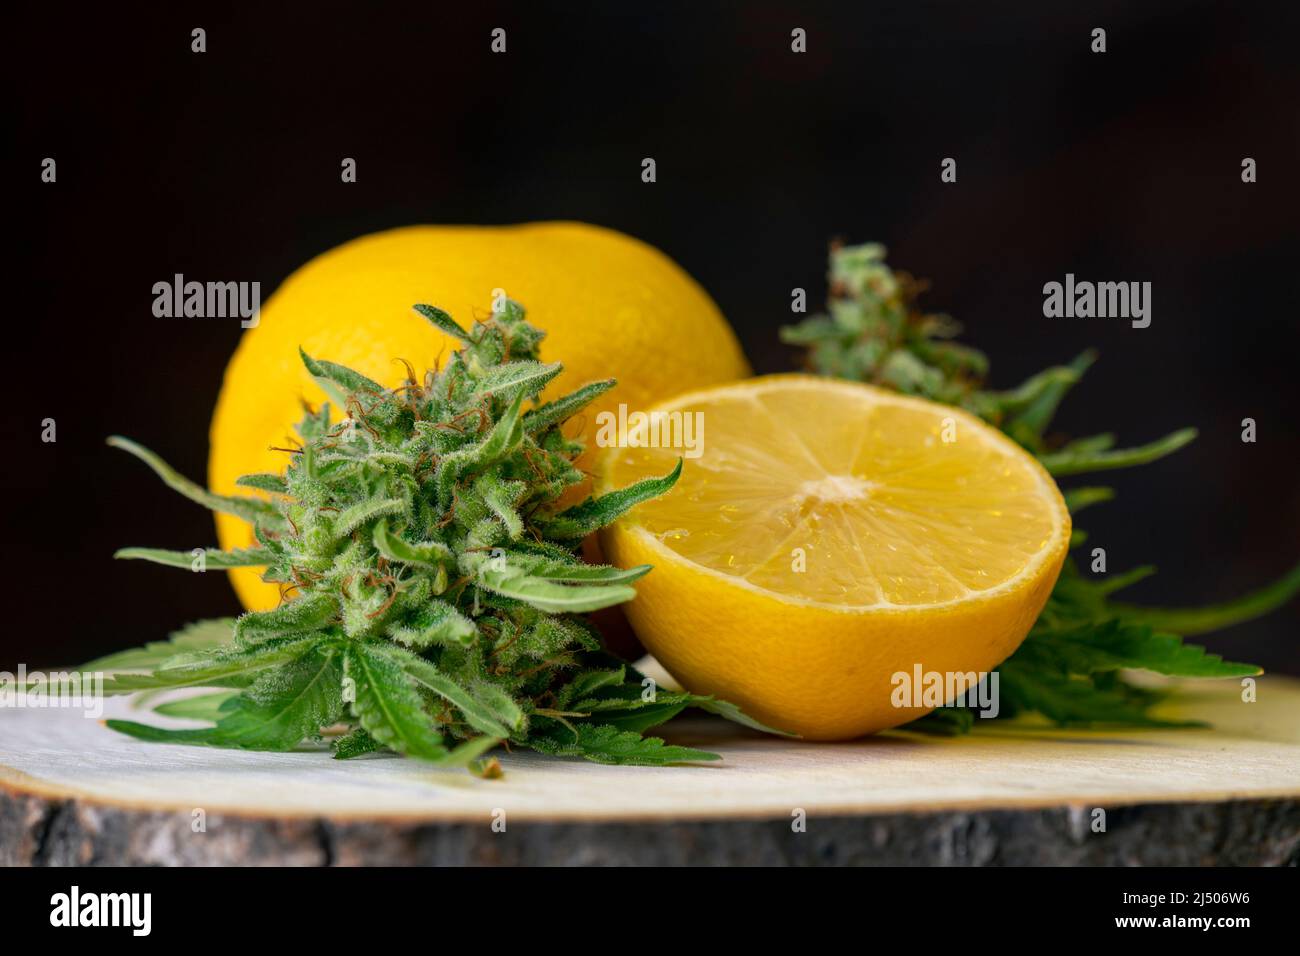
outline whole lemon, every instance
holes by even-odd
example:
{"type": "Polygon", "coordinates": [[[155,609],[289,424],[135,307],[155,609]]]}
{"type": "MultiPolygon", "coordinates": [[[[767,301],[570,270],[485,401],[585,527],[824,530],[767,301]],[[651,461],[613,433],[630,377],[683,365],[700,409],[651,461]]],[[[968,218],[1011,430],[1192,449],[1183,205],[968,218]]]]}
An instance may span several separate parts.
{"type": "MultiPolygon", "coordinates": [[[[396,387],[406,378],[405,359],[419,372],[444,359],[457,345],[411,309],[416,302],[446,309],[464,328],[489,313],[493,298],[502,293],[526,307],[529,321],[548,333],[540,351],[544,361],[562,361],[566,369],[542,398],[556,397],[595,379],[616,378],[619,384],[586,409],[581,424],[590,448],[596,414],[622,404],[641,410],[676,393],[745,377],[751,372],[735,336],[710,296],[683,270],[659,250],[619,232],[573,221],[503,226],[411,226],[361,237],[320,255],[293,273],[264,305],[259,323],[246,331],[227,368],[211,426],[210,487],[218,493],[250,493],[234,484],[241,474],[284,471],[288,449],[305,402],[318,406],[326,397],[302,365],[298,351],[352,367],[382,384],[396,387]]],[[[278,587],[261,581],[258,569],[232,570],[230,580],[249,609],[273,608],[280,600],[278,587]]],[[[251,527],[230,515],[217,515],[218,536],[223,549],[250,545],[251,527]]]]}

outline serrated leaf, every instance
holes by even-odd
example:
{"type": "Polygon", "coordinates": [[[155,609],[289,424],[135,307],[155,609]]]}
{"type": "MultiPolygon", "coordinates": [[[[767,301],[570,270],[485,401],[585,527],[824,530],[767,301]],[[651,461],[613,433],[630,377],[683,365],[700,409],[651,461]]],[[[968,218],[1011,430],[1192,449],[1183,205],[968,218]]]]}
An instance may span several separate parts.
{"type": "Polygon", "coordinates": [[[171,717],[214,722],[220,718],[222,708],[226,703],[239,695],[240,691],[226,690],[189,697],[179,700],[162,703],[153,707],[153,711],[158,714],[171,717]]]}
{"type": "Polygon", "coordinates": [[[409,542],[399,537],[391,532],[386,520],[381,518],[375,525],[372,537],[376,549],[389,560],[434,569],[454,564],[454,555],[448,546],[438,541],[409,542]]]}
{"type": "Polygon", "coordinates": [[[248,612],[237,619],[234,628],[235,640],[243,642],[259,641],[270,637],[304,633],[319,630],[337,619],[340,607],[338,597],[329,593],[314,593],[288,602],[273,610],[248,612]]]}
{"type": "Polygon", "coordinates": [[[1041,393],[1009,422],[1008,432],[1014,429],[1026,429],[1036,436],[1043,435],[1053,418],[1064,396],[1096,360],[1097,353],[1090,349],[1077,356],[1067,367],[1073,373],[1073,377],[1059,379],[1041,393]]]}
{"type": "Polygon", "coordinates": [[[405,671],[382,646],[355,643],[349,646],[345,658],[345,674],[354,681],[355,699],[352,704],[354,714],[371,737],[395,751],[428,760],[439,761],[447,755],[448,751],[427,712],[414,682],[405,671]]]}
{"type": "Polygon", "coordinates": [[[501,743],[501,738],[485,736],[480,736],[466,740],[459,744],[438,761],[438,765],[445,768],[467,767],[475,763],[485,753],[501,743]]]}
{"type": "Polygon", "coordinates": [[[354,504],[335,515],[331,524],[332,531],[336,539],[344,538],[365,524],[376,519],[401,514],[406,510],[406,503],[400,499],[376,498],[354,504]]]}
{"type": "Polygon", "coordinates": [[[590,498],[578,505],[561,512],[545,523],[545,530],[550,536],[560,539],[578,539],[607,525],[636,505],[664,494],[674,486],[682,471],[683,460],[679,459],[672,472],[660,478],[643,479],[625,488],[590,498]]]}
{"type": "Polygon", "coordinates": [[[348,759],[385,749],[383,744],[371,737],[363,728],[357,728],[351,732],[336,740],[333,745],[334,759],[348,759]]]}
{"type": "Polygon", "coordinates": [[[412,306],[416,312],[428,320],[437,328],[449,335],[463,342],[469,343],[473,342],[470,336],[446,311],[433,306],[422,304],[412,306]]]}
{"type": "Polygon", "coordinates": [[[735,704],[710,696],[690,695],[690,705],[725,718],[730,721],[764,733],[791,738],[799,738],[800,735],[778,729],[767,725],[751,717],[735,704]]]}
{"type": "Polygon", "coordinates": [[[523,424],[525,432],[533,434],[553,425],[566,421],[596,398],[616,385],[616,379],[608,379],[587,384],[570,394],[531,410],[524,415],[523,424]]]}
{"type": "Polygon", "coordinates": [[[1195,635],[1219,630],[1260,616],[1286,604],[1300,592],[1300,564],[1272,584],[1232,601],[1196,608],[1158,608],[1116,603],[1110,605],[1111,611],[1128,622],[1185,635],[1195,635]]]}
{"type": "Polygon", "coordinates": [[[236,479],[236,486],[253,488],[276,494],[284,494],[288,492],[287,483],[282,475],[271,473],[259,473],[246,475],[236,479]]]}
{"type": "MultiPolygon", "coordinates": [[[[273,562],[276,556],[264,548],[247,548],[224,551],[217,548],[204,548],[202,558],[205,567],[214,570],[247,567],[263,567],[273,562]]],[[[167,566],[191,569],[197,558],[192,552],[133,547],[120,549],[114,554],[114,559],[143,560],[167,566]]]]}
{"type": "Polygon", "coordinates": [[[104,695],[110,695],[188,687],[223,687],[233,678],[247,678],[286,661],[302,653],[318,639],[315,635],[293,638],[274,638],[250,647],[231,646],[174,655],[153,671],[146,673],[116,673],[104,682],[104,695]]]}
{"type": "Polygon", "coordinates": [[[539,560],[527,565],[526,572],[528,576],[553,582],[570,583],[630,584],[651,571],[653,566],[641,565],[625,569],[612,566],[588,564],[580,562],[566,562],[547,560],[539,560]]]}
{"type": "Polygon", "coordinates": [[[558,692],[557,699],[561,708],[569,709],[574,702],[588,699],[602,690],[621,686],[625,683],[626,668],[621,666],[616,668],[588,669],[577,674],[558,692]]]}
{"type": "Polygon", "coordinates": [[[383,387],[361,373],[341,365],[328,361],[313,359],[300,346],[299,351],[301,360],[309,372],[338,405],[340,409],[346,409],[350,394],[358,392],[374,395],[381,395],[385,393],[383,387]]]}
{"type": "Polygon", "coordinates": [[[520,419],[520,412],[523,394],[516,395],[510,405],[488,434],[473,450],[473,454],[470,459],[471,467],[481,469],[495,463],[518,446],[522,440],[522,429],[520,419]]]}
{"type": "Polygon", "coordinates": [[[107,441],[108,445],[126,451],[150,467],[165,484],[185,497],[213,511],[231,514],[251,523],[260,520],[278,525],[284,523],[271,502],[258,498],[217,495],[186,478],[151,451],[135,442],[120,436],[111,436],[107,441]]]}
{"type": "Polygon", "coordinates": [[[511,399],[519,395],[526,399],[539,394],[564,368],[558,363],[545,364],[537,361],[518,361],[497,366],[486,371],[476,384],[475,393],[480,395],[489,393],[496,397],[511,399]]]}
{"type": "Polygon", "coordinates": [[[523,436],[519,415],[523,394],[517,394],[510,405],[486,436],[478,443],[457,450],[444,456],[437,466],[435,480],[440,504],[450,504],[454,483],[464,474],[485,469],[518,447],[523,436]]]}
{"type": "Polygon", "coordinates": [[[492,512],[502,523],[511,539],[518,539],[523,532],[523,522],[516,508],[520,500],[527,491],[527,484],[522,481],[503,481],[495,475],[485,474],[475,482],[475,490],[481,495],[484,502],[492,512]]]}
{"type": "Polygon", "coordinates": [[[515,699],[499,686],[486,682],[482,682],[472,687],[472,695],[490,716],[499,724],[513,734],[517,733],[523,729],[527,721],[526,716],[515,699]]]}
{"type": "Polygon", "coordinates": [[[1194,721],[1168,721],[1149,717],[1146,706],[1134,701],[1119,691],[1100,688],[1087,679],[1025,667],[1009,659],[1000,666],[1000,695],[1005,709],[1008,705],[1012,712],[1031,711],[1038,712],[1060,725],[1100,724],[1133,727],[1193,727],[1204,725],[1194,721]]]}
{"type": "Polygon", "coordinates": [[[405,624],[394,625],[389,628],[389,635],[404,646],[422,649],[439,644],[470,645],[478,636],[478,630],[474,622],[453,606],[443,601],[432,600],[422,605],[416,619],[405,624]]]}
{"type": "Polygon", "coordinates": [[[614,701],[601,702],[606,706],[591,707],[593,720],[622,732],[630,732],[640,735],[650,728],[660,725],[676,717],[690,705],[689,700],[675,695],[662,694],[657,696],[654,702],[642,702],[639,695],[634,699],[639,703],[633,706],[621,708],[610,706],[614,701]]]}
{"type": "Polygon", "coordinates": [[[1146,445],[1125,449],[1101,451],[1090,450],[1086,447],[1069,446],[1057,452],[1040,456],[1040,461],[1053,476],[1059,477],[1134,466],[1149,463],[1173,453],[1195,439],[1197,435],[1196,429],[1186,428],[1146,445]]]}
{"type": "Polygon", "coordinates": [[[220,717],[215,727],[191,730],[169,730],[129,721],[111,720],[106,722],[110,728],[143,740],[231,747],[243,749],[281,751],[295,747],[308,737],[317,735],[321,727],[336,720],[341,710],[341,670],[336,655],[327,648],[317,646],[309,649],[298,658],[261,676],[253,688],[223,705],[220,717]]]}
{"type": "Polygon", "coordinates": [[[610,726],[578,724],[571,729],[562,726],[544,736],[540,735],[530,738],[527,745],[540,752],[560,756],[578,756],[597,763],[622,765],[661,766],[682,763],[722,760],[720,755],[688,747],[666,745],[661,738],[643,737],[637,733],[622,731],[610,726]]]}
{"type": "Polygon", "coordinates": [[[377,645],[367,648],[372,656],[381,657],[393,666],[398,668],[414,683],[432,692],[457,708],[472,727],[480,732],[495,738],[504,738],[510,736],[510,729],[497,717],[492,707],[485,704],[450,677],[440,672],[432,663],[404,649],[390,645],[377,645]]]}
{"type": "Polygon", "coordinates": [[[233,642],[234,618],[220,618],[193,622],[171,634],[167,640],[150,642],[140,647],[117,652],[101,657],[83,665],[80,670],[86,672],[152,669],[181,653],[213,649],[233,642]]]}
{"type": "Polygon", "coordinates": [[[1254,665],[1229,662],[1197,645],[1185,644],[1178,635],[1155,632],[1150,628],[1113,620],[1100,625],[1089,624],[1066,630],[1038,630],[1031,634],[1021,661],[1046,660],[1075,675],[1122,669],[1141,669],[1176,677],[1237,677],[1258,675],[1262,670],[1254,665]]]}
{"type": "Polygon", "coordinates": [[[1058,401],[1070,387],[1079,381],[1082,374],[1067,366],[1058,366],[1046,369],[1032,376],[1014,390],[988,393],[1003,413],[1020,413],[1032,408],[1036,414],[1019,419],[1027,424],[1037,421],[1042,409],[1052,399],[1058,401]]]}
{"type": "Polygon", "coordinates": [[[642,675],[634,670],[625,678],[623,669],[608,671],[589,671],[579,675],[559,694],[558,701],[566,710],[586,712],[597,719],[593,722],[612,724],[620,729],[641,731],[670,719],[687,707],[695,707],[760,732],[791,738],[799,736],[766,725],[747,715],[735,704],[709,696],[656,688],[653,694],[647,694],[642,675]]]}
{"type": "Polygon", "coordinates": [[[635,590],[625,585],[570,585],[509,571],[490,570],[485,567],[479,571],[475,581],[479,586],[500,595],[518,600],[545,612],[583,613],[597,610],[627,601],[635,597],[635,590]]]}

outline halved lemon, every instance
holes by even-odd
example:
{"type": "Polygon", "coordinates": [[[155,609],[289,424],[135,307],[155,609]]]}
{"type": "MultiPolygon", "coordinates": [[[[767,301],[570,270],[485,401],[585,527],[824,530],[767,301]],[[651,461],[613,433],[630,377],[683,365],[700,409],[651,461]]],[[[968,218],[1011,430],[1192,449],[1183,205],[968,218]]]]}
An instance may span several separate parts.
{"type": "Polygon", "coordinates": [[[961,410],[865,385],[801,375],[780,375],[689,393],[627,419],[628,425],[598,460],[597,488],[605,490],[668,471],[684,456],[685,468],[676,488],[601,532],[604,557],[622,566],[654,564],[626,611],[641,641],[686,688],[732,701],[766,724],[813,739],[845,739],[902,724],[934,708],[918,683],[951,687],[994,668],[1018,647],[1045,603],[1066,555],[1072,522],[1053,479],[1032,456],[994,429],[961,410]]]}

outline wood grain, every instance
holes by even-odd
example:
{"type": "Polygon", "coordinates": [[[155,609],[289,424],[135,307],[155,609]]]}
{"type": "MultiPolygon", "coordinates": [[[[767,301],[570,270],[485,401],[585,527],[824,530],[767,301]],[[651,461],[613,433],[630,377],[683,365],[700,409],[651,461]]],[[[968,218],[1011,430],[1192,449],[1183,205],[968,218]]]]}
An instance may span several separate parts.
{"type": "MultiPolygon", "coordinates": [[[[1265,676],[1255,703],[1243,703],[1235,682],[1191,685],[1177,694],[1165,715],[1208,719],[1214,729],[1108,732],[982,725],[967,739],[939,739],[896,733],[845,744],[816,744],[767,738],[713,719],[677,722],[664,735],[723,753],[721,765],[623,769],[517,753],[504,756],[505,779],[483,780],[388,756],[337,762],[321,751],[269,754],[141,743],[114,733],[75,710],[0,710],[0,864],[495,864],[702,863],[732,865],[775,863],[992,864],[1283,864],[1300,859],[1300,682],[1265,676]],[[1105,811],[1105,832],[1093,831],[1096,809],[1105,811]],[[806,832],[791,828],[799,812],[807,817],[806,832]]],[[[126,701],[110,701],[107,716],[125,713],[126,701]]]]}

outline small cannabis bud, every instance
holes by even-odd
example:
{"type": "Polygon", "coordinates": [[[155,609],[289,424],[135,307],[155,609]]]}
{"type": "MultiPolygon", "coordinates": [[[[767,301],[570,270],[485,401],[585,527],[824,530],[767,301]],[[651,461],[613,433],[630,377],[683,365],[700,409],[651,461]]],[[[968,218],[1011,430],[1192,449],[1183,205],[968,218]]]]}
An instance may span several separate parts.
{"type": "Polygon", "coordinates": [[[1048,368],[1008,392],[983,389],[990,363],[982,352],[953,340],[963,327],[947,314],[921,312],[915,301],[928,286],[905,273],[892,271],[885,263],[886,248],[878,243],[850,246],[834,243],[830,255],[829,315],[817,315],[780,331],[783,342],[807,347],[807,365],[817,374],[871,383],[964,409],[998,427],[1041,460],[1055,476],[1147,463],[1174,451],[1196,438],[1195,429],[1182,429],[1146,446],[1114,451],[1112,435],[1099,435],[1083,439],[1059,449],[1051,449],[1046,431],[1063,397],[1095,360],[1097,353],[1087,350],[1067,365],[1048,368]]]}
{"type": "Polygon", "coordinates": [[[849,247],[837,242],[831,246],[828,313],[780,330],[782,341],[808,347],[807,363],[817,374],[887,386],[899,391],[966,408],[975,413],[977,389],[989,369],[986,357],[978,351],[951,341],[962,329],[949,315],[921,313],[913,304],[926,285],[903,272],[894,273],[885,263],[886,248],[876,243],[849,247]]]}
{"type": "Polygon", "coordinates": [[[117,674],[108,689],[117,693],[197,686],[235,689],[159,708],[165,714],[213,718],[212,728],[172,731],[126,721],[109,721],[109,726],[142,739],[285,751],[339,723],[349,729],[333,746],[339,758],[385,749],[442,764],[496,772],[477,758],[500,742],[609,763],[649,764],[718,759],[716,755],[641,736],[691,704],[743,721],[736,709],[711,698],[659,690],[630,668],[602,652],[598,633],[582,614],[633,598],[632,583],[651,569],[586,565],[578,556],[581,539],[633,507],[672,488],[681,470],[563,508],[560,496],[585,479],[574,463],[584,447],[561,432],[563,423],[615,383],[593,382],[564,397],[526,410],[563,367],[537,361],[543,332],[527,323],[520,305],[507,301],[467,332],[442,310],[418,304],[415,311],[462,344],[445,365],[418,378],[409,364],[406,383],[390,391],[356,371],[302,353],[303,363],[347,417],[333,423],[329,404],[306,412],[285,473],[245,475],[238,484],[270,493],[270,498],[215,495],[185,479],[149,451],[121,437],[109,441],[147,463],[169,486],[202,505],[250,521],[257,545],[232,551],[179,552],[129,547],[116,555],[187,568],[200,559],[209,568],[265,566],[264,580],[279,583],[287,600],[277,608],[185,630],[171,642],[107,658],[97,664],[148,672],[117,674]]]}
{"type": "MultiPolygon", "coordinates": [[[[925,285],[886,266],[883,245],[835,245],[830,248],[829,311],[781,330],[782,341],[807,347],[807,365],[818,374],[872,383],[966,409],[997,427],[1038,458],[1055,478],[1149,463],[1175,451],[1196,438],[1195,429],[1182,429],[1147,445],[1117,450],[1108,432],[1056,445],[1047,431],[1061,400],[1097,357],[1087,351],[1067,365],[1046,369],[1008,392],[984,389],[990,363],[981,352],[953,341],[962,328],[947,315],[922,313],[914,304],[925,285]]],[[[1223,605],[1197,609],[1144,608],[1112,601],[1110,596],[1155,572],[1149,565],[1107,578],[1085,577],[1074,560],[1068,558],[1045,608],[1021,647],[999,667],[1002,718],[1035,711],[1059,724],[1168,725],[1148,714],[1161,695],[1122,679],[1123,669],[1142,669],[1170,676],[1230,677],[1260,674],[1258,666],[1228,662],[1182,640],[1182,636],[1208,632],[1256,617],[1285,603],[1300,589],[1300,565],[1267,588],[1223,605]]],[[[960,733],[972,726],[971,710],[943,707],[907,727],[928,732],[960,733]]],[[[1114,497],[1110,487],[1093,486],[1064,491],[1071,514],[1114,497]]],[[[1087,537],[1076,526],[1070,545],[1077,548],[1087,537]]]]}

